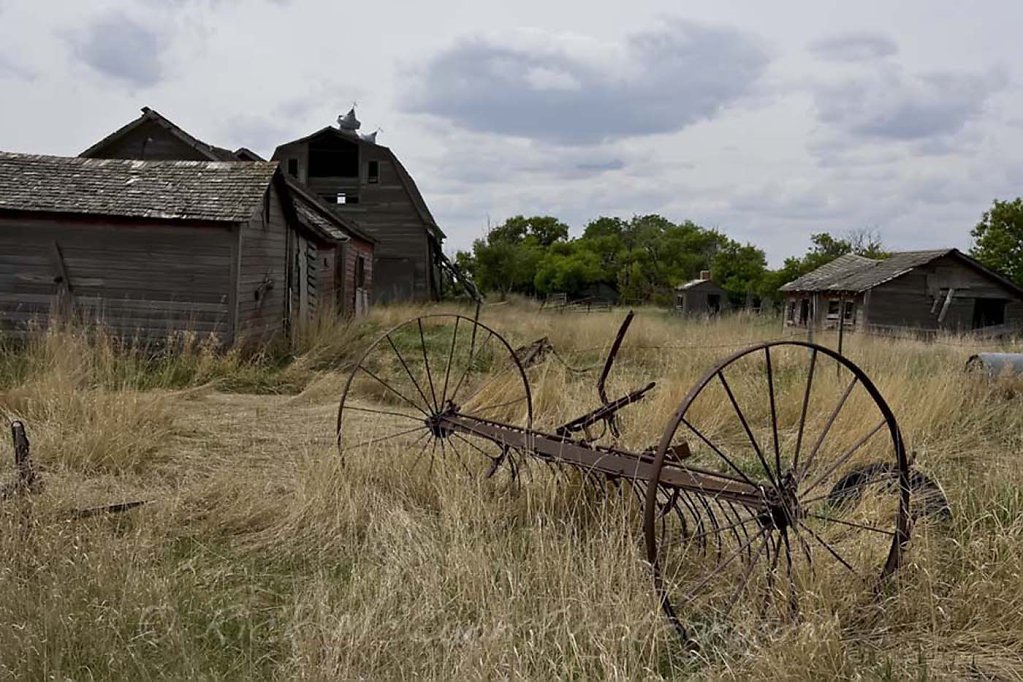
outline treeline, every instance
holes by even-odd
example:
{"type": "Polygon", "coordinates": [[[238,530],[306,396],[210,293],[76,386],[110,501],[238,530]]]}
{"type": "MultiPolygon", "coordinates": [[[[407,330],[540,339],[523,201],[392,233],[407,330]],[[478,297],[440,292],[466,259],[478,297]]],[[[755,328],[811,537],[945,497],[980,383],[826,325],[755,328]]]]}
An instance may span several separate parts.
{"type": "Polygon", "coordinates": [[[570,298],[603,297],[613,291],[622,302],[666,304],[672,303],[675,286],[699,277],[701,271],[709,269],[715,282],[726,291],[736,306],[776,300],[779,286],[841,255],[852,252],[871,257],[885,256],[879,236],[862,230],[837,238],[825,232],[811,235],[811,247],[803,256],[786,259],[781,269],[769,270],[764,252],[753,244],[741,244],[714,229],[704,228],[688,220],[677,224],[659,215],[635,216],[628,220],[612,217],[600,217],[587,224],[581,236],[570,240],[568,226],[553,216],[517,216],[491,229],[485,238],[475,240],[471,252],[458,251],[455,262],[471,274],[480,290],[503,297],[510,293],[542,297],[555,293],[566,293],[570,298]]]}

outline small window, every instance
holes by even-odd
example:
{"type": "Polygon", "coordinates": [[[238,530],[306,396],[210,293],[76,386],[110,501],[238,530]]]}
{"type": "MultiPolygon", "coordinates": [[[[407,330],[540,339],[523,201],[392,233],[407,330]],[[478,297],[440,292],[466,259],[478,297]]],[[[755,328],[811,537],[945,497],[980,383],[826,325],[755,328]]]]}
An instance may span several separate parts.
{"type": "Polygon", "coordinates": [[[293,177],[298,177],[298,159],[290,158],[287,162],[287,173],[293,177]]]}
{"type": "Polygon", "coordinates": [[[850,301],[845,303],[844,316],[844,320],[847,322],[852,322],[854,318],[855,305],[856,304],[850,301]]]}
{"type": "Polygon", "coordinates": [[[828,308],[827,315],[830,317],[837,317],[839,313],[839,300],[828,300],[828,308]]]}
{"type": "Polygon", "coordinates": [[[379,161],[369,161],[368,164],[367,183],[372,184],[377,184],[379,181],[379,161]]]}

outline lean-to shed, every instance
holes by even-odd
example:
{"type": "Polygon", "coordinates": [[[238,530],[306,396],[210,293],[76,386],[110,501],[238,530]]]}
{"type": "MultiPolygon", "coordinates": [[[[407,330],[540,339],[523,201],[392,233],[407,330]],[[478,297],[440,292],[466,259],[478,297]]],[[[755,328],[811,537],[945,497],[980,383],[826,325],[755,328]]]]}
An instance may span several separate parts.
{"type": "Polygon", "coordinates": [[[716,315],[731,308],[726,292],[712,280],[709,271],[701,271],[700,278],[689,281],[676,287],[675,298],[675,309],[679,314],[688,315],[716,315]]]}

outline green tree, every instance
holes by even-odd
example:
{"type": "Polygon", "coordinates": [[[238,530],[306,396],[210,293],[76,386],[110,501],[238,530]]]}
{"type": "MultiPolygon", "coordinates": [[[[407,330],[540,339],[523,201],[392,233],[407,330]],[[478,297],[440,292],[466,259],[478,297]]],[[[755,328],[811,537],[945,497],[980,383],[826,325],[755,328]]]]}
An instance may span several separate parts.
{"type": "Polygon", "coordinates": [[[974,240],[974,244],[969,254],[986,266],[1001,273],[1018,284],[1023,284],[1023,199],[1017,198],[1011,201],[995,200],[993,206],[983,214],[981,221],[972,229],[971,234],[974,240]]]}
{"type": "Polygon", "coordinates": [[[767,264],[764,252],[751,244],[742,245],[730,240],[715,253],[711,268],[711,272],[716,283],[727,292],[732,303],[736,305],[745,305],[750,297],[760,298],[763,288],[764,278],[767,272],[767,264]]]}

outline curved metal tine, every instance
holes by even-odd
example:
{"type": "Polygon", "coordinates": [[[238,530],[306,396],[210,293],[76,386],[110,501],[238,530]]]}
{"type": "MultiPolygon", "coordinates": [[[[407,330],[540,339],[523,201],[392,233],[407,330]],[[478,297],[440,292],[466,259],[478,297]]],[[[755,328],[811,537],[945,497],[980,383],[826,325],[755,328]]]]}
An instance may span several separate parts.
{"type": "Polygon", "coordinates": [[[714,541],[716,542],[717,550],[717,558],[720,559],[722,550],[721,535],[721,530],[718,525],[716,517],[707,501],[707,496],[697,493],[696,496],[706,511],[713,530],[714,541]]]}
{"type": "MultiPolygon", "coordinates": [[[[757,521],[756,517],[751,517],[746,519],[737,521],[729,526],[721,527],[721,531],[728,530],[734,527],[736,528],[745,526],[752,522],[756,522],[757,521]]],[[[692,541],[720,531],[718,531],[704,531],[696,535],[685,538],[685,542],[692,542],[692,541]]],[[[682,541],[672,541],[668,546],[678,544],[682,541]]],[[[747,541],[750,539],[748,533],[746,535],[747,541]]]]}
{"type": "Polygon", "coordinates": [[[849,396],[859,380],[855,375],[843,393],[838,403],[830,415],[827,422],[813,448],[810,453],[802,470],[794,473],[797,481],[801,480],[809,471],[813,461],[822,446],[825,439],[845,404],[849,396]]]}
{"type": "MultiPolygon", "coordinates": [[[[724,618],[728,617],[735,605],[736,601],[748,584],[758,563],[761,554],[765,548],[769,546],[769,542],[773,536],[769,531],[764,537],[756,552],[752,557],[737,586],[726,602],[725,607],[724,618]]],[[[768,553],[770,556],[770,551],[768,548],[768,553]]]]}
{"type": "Polygon", "coordinates": [[[450,400],[454,401],[462,385],[472,370],[474,363],[480,352],[495,335],[494,331],[488,330],[488,335],[484,341],[480,344],[478,348],[475,347],[476,327],[474,324],[473,335],[473,346],[470,350],[468,361],[466,367],[451,393],[450,400]]]}
{"type": "Polygon", "coordinates": [[[406,373],[424,401],[424,403],[428,408],[432,407],[436,412],[436,406],[432,405],[417,381],[416,380],[404,358],[388,333],[385,337],[399,360],[406,373]]]}
{"type": "Polygon", "coordinates": [[[439,412],[442,406],[438,403],[427,352],[425,337],[422,321],[422,317],[417,319],[420,336],[425,368],[433,400],[435,411],[439,412]]]}
{"type": "Polygon", "coordinates": [[[765,347],[764,349],[770,408],[775,464],[775,476],[779,483],[782,479],[781,472],[781,461],[777,417],[776,401],[773,374],[773,369],[771,360],[770,347],[765,347]]]}
{"type": "Polygon", "coordinates": [[[419,431],[425,428],[423,424],[414,428],[399,432],[394,433],[389,435],[361,442],[353,446],[345,448],[346,452],[349,452],[359,448],[383,442],[419,431]]]}
{"type": "Polygon", "coordinates": [[[798,597],[795,582],[793,575],[793,564],[791,546],[788,534],[788,528],[780,534],[785,545],[786,563],[786,574],[788,578],[788,596],[789,616],[794,619],[798,613],[798,597]]]}
{"type": "Polygon", "coordinates": [[[727,455],[691,423],[684,416],[681,421],[688,428],[721,458],[734,471],[748,484],[758,488],[761,484],[756,483],[735,464],[728,455],[727,455]]]}
{"type": "Polygon", "coordinates": [[[882,418],[879,424],[866,435],[859,440],[845,452],[822,474],[804,489],[803,494],[805,495],[822,483],[838,469],[843,464],[851,458],[853,454],[867,442],[887,424],[886,420],[882,418]]]}
{"type": "Polygon", "coordinates": [[[863,578],[840,554],[803,522],[799,520],[798,525],[810,535],[814,539],[819,543],[840,563],[858,578],[862,580],[863,578]]]}
{"type": "Polygon", "coordinates": [[[724,376],[723,368],[716,373],[745,431],[757,457],[763,467],[769,478],[773,487],[780,492],[779,483],[775,479],[759,445],[728,383],[724,376]]]}
{"type": "Polygon", "coordinates": [[[350,405],[346,405],[343,410],[350,410],[390,416],[400,417],[413,420],[421,423],[423,421],[421,417],[390,411],[379,410],[350,405]]]}
{"type": "Polygon", "coordinates": [[[799,459],[804,432],[806,418],[812,386],[815,368],[818,352],[817,348],[812,348],[811,353],[809,369],[807,379],[801,410],[796,442],[791,469],[794,474],[798,473],[799,459]]]}
{"type": "MultiPolygon", "coordinates": [[[[734,503],[728,500],[727,503],[732,510],[735,518],[741,521],[742,516],[739,510],[737,510],[734,503]]],[[[738,526],[747,540],[750,538],[746,529],[746,523],[744,522],[738,526]]],[[[748,509],[744,507],[742,507],[743,512],[750,513],[748,509]]],[[[751,515],[747,520],[755,519],[756,517],[751,515]]]]}
{"type": "Polygon", "coordinates": [[[715,499],[714,503],[720,510],[721,514],[728,523],[729,525],[722,528],[722,531],[726,530],[730,530],[737,543],[743,542],[738,533],[738,530],[741,526],[732,525],[733,519],[728,513],[721,499],[715,499]]]}
{"type": "Polygon", "coordinates": [[[702,515],[697,510],[689,498],[688,493],[683,490],[680,495],[679,498],[686,510],[677,507],[680,516],[684,516],[687,509],[698,532],[694,535],[687,535],[680,539],[669,542],[665,547],[669,547],[685,543],[688,546],[696,540],[700,540],[700,549],[701,553],[706,552],[706,538],[709,533],[705,531],[702,515]]]}
{"type": "Polygon", "coordinates": [[[453,357],[457,339],[458,331],[458,327],[461,317],[456,317],[452,337],[447,363],[445,369],[445,375],[442,389],[441,408],[444,408],[447,404],[447,391],[449,382],[450,372],[453,361],[453,357]]]}
{"type": "Polygon", "coordinates": [[[379,377],[367,368],[361,364],[357,367],[375,380],[396,396],[407,403],[428,418],[431,415],[388,384],[388,383],[379,377]]]}
{"type": "Polygon", "coordinates": [[[754,537],[750,542],[743,545],[735,550],[706,574],[697,584],[689,589],[684,597],[683,601],[690,601],[696,593],[714,577],[741,555],[748,545],[750,545],[768,532],[768,528],[762,528],[754,537]]]}

